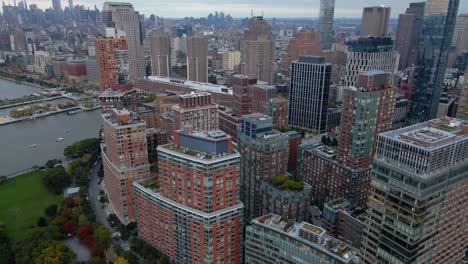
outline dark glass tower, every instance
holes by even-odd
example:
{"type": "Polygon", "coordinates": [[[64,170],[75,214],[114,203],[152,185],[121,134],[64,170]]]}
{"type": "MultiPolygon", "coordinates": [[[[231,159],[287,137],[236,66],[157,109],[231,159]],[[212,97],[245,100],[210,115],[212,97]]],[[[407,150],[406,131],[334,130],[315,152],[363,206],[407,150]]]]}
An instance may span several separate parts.
{"type": "Polygon", "coordinates": [[[447,57],[451,42],[460,0],[428,0],[426,3],[423,25],[420,39],[421,43],[421,47],[418,58],[418,66],[416,70],[416,83],[412,97],[412,108],[410,114],[410,118],[411,122],[422,122],[436,117],[440,98],[442,91],[445,71],[447,67],[447,57]]]}

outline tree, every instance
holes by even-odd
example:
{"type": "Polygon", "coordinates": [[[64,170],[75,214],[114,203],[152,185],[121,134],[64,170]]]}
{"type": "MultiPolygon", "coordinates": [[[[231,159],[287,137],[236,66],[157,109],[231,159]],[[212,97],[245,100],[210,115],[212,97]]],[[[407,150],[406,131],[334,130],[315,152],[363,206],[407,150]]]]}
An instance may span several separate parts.
{"type": "Polygon", "coordinates": [[[61,234],[59,230],[56,226],[50,225],[49,226],[35,229],[28,232],[24,238],[15,242],[13,246],[13,250],[15,253],[15,260],[16,264],[28,264],[35,263],[35,259],[41,254],[44,249],[48,247],[53,240],[61,239],[61,234]]]}
{"type": "Polygon", "coordinates": [[[338,142],[336,138],[333,138],[332,143],[331,141],[331,146],[338,146],[338,142]]]}
{"type": "Polygon", "coordinates": [[[76,255],[66,246],[62,243],[58,241],[51,241],[47,247],[41,250],[41,252],[35,259],[35,264],[53,264],[70,263],[76,260],[76,255]]]}
{"type": "Polygon", "coordinates": [[[47,169],[46,173],[43,179],[44,184],[48,190],[57,194],[61,194],[64,188],[70,185],[71,181],[69,176],[66,172],[63,166],[56,166],[56,167],[49,169],[47,169]]]}
{"type": "Polygon", "coordinates": [[[14,263],[14,253],[11,246],[11,241],[7,235],[5,230],[2,224],[2,228],[0,230],[0,263],[6,263],[4,264],[10,263],[14,263]]]}
{"type": "Polygon", "coordinates": [[[83,226],[79,228],[78,232],[78,236],[80,240],[84,240],[88,237],[92,235],[93,229],[92,225],[88,225],[90,224],[83,226]]]}
{"type": "Polygon", "coordinates": [[[74,220],[70,220],[68,221],[63,224],[63,228],[64,234],[70,234],[74,232],[76,226],[76,222],[74,220]]]}
{"type": "Polygon", "coordinates": [[[161,256],[157,263],[158,264],[169,264],[169,263],[166,257],[162,256],[162,258],[161,256]]]}
{"type": "Polygon", "coordinates": [[[114,262],[114,264],[128,264],[129,262],[123,257],[118,257],[114,262]]]}
{"type": "Polygon", "coordinates": [[[88,138],[90,139],[86,139],[76,142],[69,146],[64,149],[64,155],[68,158],[73,158],[80,157],[87,153],[91,154],[95,154],[99,151],[100,147],[100,140],[97,138],[88,138]]]}
{"type": "Polygon", "coordinates": [[[96,225],[93,232],[93,236],[95,240],[99,243],[105,248],[107,248],[109,245],[111,241],[111,233],[102,225],[96,225]]]}
{"type": "Polygon", "coordinates": [[[53,168],[56,164],[60,164],[61,162],[61,160],[57,159],[51,159],[53,160],[48,160],[45,164],[46,167],[49,168],[53,168]]]}
{"type": "Polygon", "coordinates": [[[37,226],[42,227],[43,227],[47,226],[47,222],[45,218],[43,217],[39,217],[38,221],[37,222],[37,226]]]}
{"type": "Polygon", "coordinates": [[[58,208],[56,204],[52,204],[50,205],[46,208],[45,208],[44,212],[45,210],[45,215],[49,217],[53,217],[55,216],[57,212],[57,208],[58,208]]]}

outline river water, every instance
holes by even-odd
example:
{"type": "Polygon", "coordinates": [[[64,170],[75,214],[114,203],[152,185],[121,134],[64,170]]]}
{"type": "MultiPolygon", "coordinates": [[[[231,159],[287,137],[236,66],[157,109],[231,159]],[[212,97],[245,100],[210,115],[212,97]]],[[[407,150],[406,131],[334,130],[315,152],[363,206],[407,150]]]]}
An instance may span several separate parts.
{"type": "MultiPolygon", "coordinates": [[[[0,175],[11,175],[28,169],[35,165],[42,165],[48,160],[56,158],[64,160],[63,151],[65,147],[76,141],[87,138],[98,137],[99,132],[102,122],[100,115],[100,109],[97,110],[80,112],[75,115],[69,115],[63,113],[21,122],[0,126],[0,175]],[[55,142],[58,137],[65,138],[60,142],[55,142]],[[29,146],[37,143],[36,147],[29,146]],[[65,130],[70,130],[66,134],[65,130]]],[[[5,80],[0,80],[0,98],[8,97],[10,98],[24,95],[25,90],[13,92],[9,91],[7,96],[5,96],[5,90],[2,84],[5,80]]],[[[23,85],[9,82],[10,89],[22,89],[23,85]]]]}
{"type": "Polygon", "coordinates": [[[14,82],[3,79],[0,79],[0,99],[3,99],[10,98],[8,99],[21,97],[26,95],[30,95],[41,91],[39,88],[27,85],[14,82]]]}

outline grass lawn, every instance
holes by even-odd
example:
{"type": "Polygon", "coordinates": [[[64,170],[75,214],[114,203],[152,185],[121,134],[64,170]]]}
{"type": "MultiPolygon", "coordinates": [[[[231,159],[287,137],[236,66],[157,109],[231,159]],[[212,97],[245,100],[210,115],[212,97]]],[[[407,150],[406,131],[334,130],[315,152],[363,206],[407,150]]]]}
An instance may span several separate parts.
{"type": "Polygon", "coordinates": [[[44,215],[44,209],[49,205],[54,203],[59,204],[63,198],[63,195],[56,195],[49,192],[42,183],[42,178],[44,171],[37,170],[10,179],[0,185],[0,221],[6,225],[7,231],[10,236],[14,241],[22,237],[30,227],[35,226],[38,218],[44,215]]]}

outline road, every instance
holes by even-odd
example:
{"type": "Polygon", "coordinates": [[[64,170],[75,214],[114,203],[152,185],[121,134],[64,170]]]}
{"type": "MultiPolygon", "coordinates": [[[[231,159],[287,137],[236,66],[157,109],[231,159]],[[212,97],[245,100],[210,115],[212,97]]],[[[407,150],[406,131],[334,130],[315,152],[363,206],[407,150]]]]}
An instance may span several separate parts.
{"type": "MultiPolygon", "coordinates": [[[[112,234],[119,231],[110,226],[107,220],[107,215],[99,200],[99,193],[101,189],[99,182],[98,172],[102,162],[100,159],[92,166],[89,177],[90,178],[89,182],[88,193],[89,200],[96,217],[96,222],[103,224],[112,234]]],[[[123,241],[122,239],[116,240],[113,239],[112,243],[119,246],[125,250],[129,250],[130,246],[129,242],[123,241]]]]}

